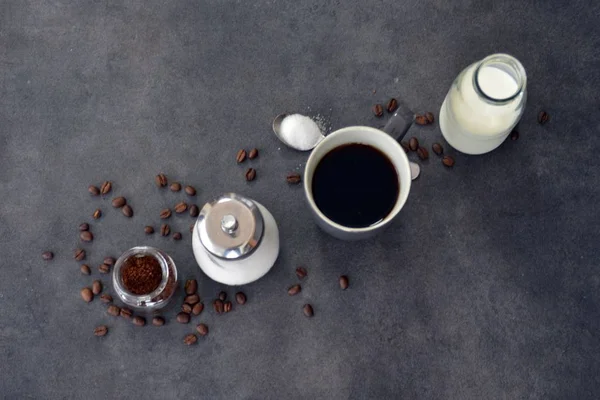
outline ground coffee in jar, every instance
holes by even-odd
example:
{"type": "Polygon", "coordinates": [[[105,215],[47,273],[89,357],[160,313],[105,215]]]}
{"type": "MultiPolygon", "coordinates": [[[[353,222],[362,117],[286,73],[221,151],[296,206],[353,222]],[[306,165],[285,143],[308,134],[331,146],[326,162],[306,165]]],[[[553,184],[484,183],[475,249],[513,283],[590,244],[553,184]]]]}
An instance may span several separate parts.
{"type": "Polygon", "coordinates": [[[159,261],[153,256],[146,255],[139,257],[130,257],[125,260],[121,269],[122,280],[125,287],[131,293],[139,295],[150,294],[159,286],[162,279],[162,273],[159,261]]]}

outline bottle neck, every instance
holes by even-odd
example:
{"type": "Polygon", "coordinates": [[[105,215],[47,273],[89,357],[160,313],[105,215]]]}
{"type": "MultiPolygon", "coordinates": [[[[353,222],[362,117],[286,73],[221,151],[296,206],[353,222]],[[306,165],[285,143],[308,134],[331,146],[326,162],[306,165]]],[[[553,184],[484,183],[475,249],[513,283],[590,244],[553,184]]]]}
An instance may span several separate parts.
{"type": "Polygon", "coordinates": [[[501,105],[509,103],[521,96],[526,87],[526,73],[521,63],[515,58],[506,54],[493,54],[482,60],[477,66],[473,75],[473,85],[478,96],[487,103],[495,105],[501,105]]]}

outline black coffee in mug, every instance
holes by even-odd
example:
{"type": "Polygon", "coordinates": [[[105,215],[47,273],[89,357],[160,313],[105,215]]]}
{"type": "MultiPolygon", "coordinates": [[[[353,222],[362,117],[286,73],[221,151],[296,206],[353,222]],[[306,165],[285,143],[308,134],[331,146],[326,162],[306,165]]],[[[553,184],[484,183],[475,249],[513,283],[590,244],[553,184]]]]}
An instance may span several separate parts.
{"type": "Polygon", "coordinates": [[[352,143],[337,147],[327,153],[320,161],[314,171],[312,182],[312,189],[314,201],[321,212],[331,220],[343,226],[353,228],[362,228],[371,226],[383,220],[393,209],[398,199],[400,187],[399,178],[395,167],[386,155],[371,145],[352,143]]]}

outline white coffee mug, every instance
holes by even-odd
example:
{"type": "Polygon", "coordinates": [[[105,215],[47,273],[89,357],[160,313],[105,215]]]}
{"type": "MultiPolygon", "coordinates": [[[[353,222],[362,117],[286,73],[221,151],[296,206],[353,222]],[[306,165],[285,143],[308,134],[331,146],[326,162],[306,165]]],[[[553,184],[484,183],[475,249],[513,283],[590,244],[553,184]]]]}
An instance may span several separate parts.
{"type": "Polygon", "coordinates": [[[353,126],[340,129],[330,134],[313,149],[305,167],[304,178],[304,189],[307,200],[318,225],[326,232],[337,238],[344,240],[357,240],[371,237],[388,225],[398,214],[404,205],[409,195],[411,183],[411,175],[409,163],[406,153],[397,141],[385,132],[374,128],[362,126],[353,126]],[[399,193],[394,206],[389,214],[379,222],[370,226],[357,228],[344,226],[331,220],[318,209],[313,196],[312,185],[315,170],[322,158],[332,150],[341,146],[356,143],[369,145],[375,148],[387,156],[392,163],[399,179],[399,193]]]}

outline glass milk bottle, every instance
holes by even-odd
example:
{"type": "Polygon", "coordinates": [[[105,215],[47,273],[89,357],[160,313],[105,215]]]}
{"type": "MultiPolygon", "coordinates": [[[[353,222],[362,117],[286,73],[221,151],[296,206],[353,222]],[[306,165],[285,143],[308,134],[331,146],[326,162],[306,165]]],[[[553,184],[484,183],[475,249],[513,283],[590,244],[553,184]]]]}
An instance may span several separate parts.
{"type": "Polygon", "coordinates": [[[519,120],[524,110],[526,99],[526,73],[521,63],[512,56],[505,54],[493,54],[469,66],[460,73],[453,83],[442,105],[439,116],[441,132],[450,145],[461,152],[469,154],[482,154],[491,151],[500,145],[510,133],[519,120]]]}

